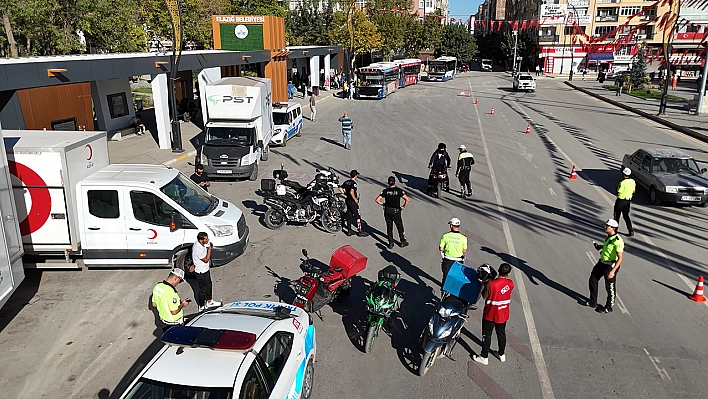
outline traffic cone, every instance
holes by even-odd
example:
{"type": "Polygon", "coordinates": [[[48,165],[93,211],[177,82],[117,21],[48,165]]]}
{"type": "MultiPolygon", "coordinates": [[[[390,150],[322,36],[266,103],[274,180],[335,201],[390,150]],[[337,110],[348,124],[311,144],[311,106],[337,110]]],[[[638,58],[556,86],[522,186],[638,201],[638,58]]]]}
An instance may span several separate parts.
{"type": "Polygon", "coordinates": [[[491,111],[491,113],[489,114],[494,115],[494,109],[492,106],[491,111]]]}
{"type": "Polygon", "coordinates": [[[467,93],[467,97],[470,98],[471,96],[471,91],[467,93]]]}
{"type": "Polygon", "coordinates": [[[696,302],[706,302],[706,299],[703,293],[703,276],[701,275],[698,280],[697,285],[693,294],[689,296],[689,299],[696,302]]]}
{"type": "Polygon", "coordinates": [[[527,128],[525,134],[530,135],[531,133],[530,124],[527,124],[527,128]]]}
{"type": "Polygon", "coordinates": [[[576,166],[574,165],[573,165],[570,177],[571,180],[576,180],[577,178],[576,166]]]}
{"type": "Polygon", "coordinates": [[[475,100],[474,104],[477,105],[478,103],[478,98],[475,98],[475,100]]]}
{"type": "Polygon", "coordinates": [[[460,92],[459,96],[465,96],[465,91],[464,90],[460,92]]]}

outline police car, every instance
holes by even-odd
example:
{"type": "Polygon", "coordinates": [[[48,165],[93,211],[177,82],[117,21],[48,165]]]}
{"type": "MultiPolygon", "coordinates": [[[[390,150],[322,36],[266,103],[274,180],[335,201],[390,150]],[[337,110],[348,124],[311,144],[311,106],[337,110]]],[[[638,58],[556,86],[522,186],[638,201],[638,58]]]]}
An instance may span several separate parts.
{"type": "Polygon", "coordinates": [[[226,304],[219,308],[200,314],[185,326],[174,326],[162,335],[162,340],[166,345],[149,363],[121,397],[126,399],[149,398],[269,399],[309,399],[312,393],[316,347],[314,326],[311,317],[303,310],[292,305],[263,301],[246,301],[226,304]]]}
{"type": "Polygon", "coordinates": [[[300,136],[302,131],[303,123],[301,105],[297,102],[287,102],[283,103],[273,103],[273,116],[274,132],[271,141],[272,144],[286,146],[289,139],[293,136],[300,136]]]}

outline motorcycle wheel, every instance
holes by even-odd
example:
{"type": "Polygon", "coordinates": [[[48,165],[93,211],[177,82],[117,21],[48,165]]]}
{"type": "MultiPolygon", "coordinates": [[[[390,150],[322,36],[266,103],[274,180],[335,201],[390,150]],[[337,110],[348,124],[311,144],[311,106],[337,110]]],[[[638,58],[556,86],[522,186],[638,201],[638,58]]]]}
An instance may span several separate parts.
{"type": "Polygon", "coordinates": [[[265,213],[264,217],[265,225],[270,229],[276,230],[282,228],[286,224],[286,220],[283,211],[279,209],[269,208],[265,213]]]}
{"type": "Polygon", "coordinates": [[[341,228],[341,214],[336,208],[332,207],[331,208],[323,210],[321,214],[320,221],[323,228],[330,233],[334,233],[338,232],[341,228]]]}
{"type": "Polygon", "coordinates": [[[368,323],[367,335],[364,344],[364,352],[369,353],[373,346],[375,338],[377,337],[381,327],[381,322],[377,321],[374,325],[368,323]]]}
{"type": "Polygon", "coordinates": [[[441,347],[439,347],[431,352],[424,352],[420,365],[418,369],[418,375],[421,376],[425,375],[427,372],[433,365],[440,351],[441,347]]]}
{"type": "Polygon", "coordinates": [[[443,184],[443,182],[438,182],[437,187],[437,197],[440,198],[441,196],[443,184]]]}

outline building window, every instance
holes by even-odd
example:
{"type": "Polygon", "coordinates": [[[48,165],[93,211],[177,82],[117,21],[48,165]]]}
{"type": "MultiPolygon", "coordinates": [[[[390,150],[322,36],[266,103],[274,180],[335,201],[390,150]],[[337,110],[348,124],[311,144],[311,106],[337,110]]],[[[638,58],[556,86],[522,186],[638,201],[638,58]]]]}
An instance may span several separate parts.
{"type": "Polygon", "coordinates": [[[112,119],[123,116],[128,115],[129,111],[125,92],[107,95],[108,106],[111,118],[112,119]]]}
{"type": "Polygon", "coordinates": [[[643,20],[647,20],[651,19],[656,18],[657,14],[657,7],[655,6],[653,7],[642,7],[643,13],[642,17],[640,18],[643,20]]]}
{"type": "Polygon", "coordinates": [[[420,0],[419,3],[418,9],[419,7],[419,9],[423,9],[424,7],[424,0],[420,0]]]}
{"type": "Polygon", "coordinates": [[[618,14],[618,8],[616,7],[598,7],[596,16],[600,17],[609,16],[617,16],[618,14]]]}
{"type": "Polygon", "coordinates": [[[641,6],[629,6],[627,7],[621,7],[620,10],[620,15],[623,16],[631,16],[637,13],[641,10],[641,6]]]}
{"type": "Polygon", "coordinates": [[[616,26],[596,26],[595,28],[594,35],[597,36],[601,36],[609,33],[616,29],[616,26]]]}
{"type": "Polygon", "coordinates": [[[571,35],[585,33],[586,31],[586,26],[577,26],[577,31],[574,26],[566,26],[564,30],[564,34],[567,35],[571,35]]]}
{"type": "Polygon", "coordinates": [[[539,30],[539,36],[552,36],[556,34],[556,27],[554,26],[549,27],[547,26],[542,26],[539,30]]]}

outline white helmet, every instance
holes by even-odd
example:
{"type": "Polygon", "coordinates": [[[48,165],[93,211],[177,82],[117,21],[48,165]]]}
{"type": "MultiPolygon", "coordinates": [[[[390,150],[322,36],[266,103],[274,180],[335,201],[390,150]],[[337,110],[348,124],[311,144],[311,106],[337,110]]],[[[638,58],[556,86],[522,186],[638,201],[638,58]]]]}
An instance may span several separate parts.
{"type": "Polygon", "coordinates": [[[618,222],[613,219],[608,219],[606,222],[606,226],[611,226],[609,227],[617,228],[619,227],[618,222]]]}
{"type": "Polygon", "coordinates": [[[456,226],[460,226],[461,224],[461,223],[460,219],[453,217],[448,223],[449,225],[456,226]]]}
{"type": "Polygon", "coordinates": [[[466,146],[463,144],[462,144],[457,148],[460,149],[466,149],[466,146]]]}
{"type": "Polygon", "coordinates": [[[622,172],[625,176],[630,176],[631,174],[631,169],[625,167],[622,172]]]}

